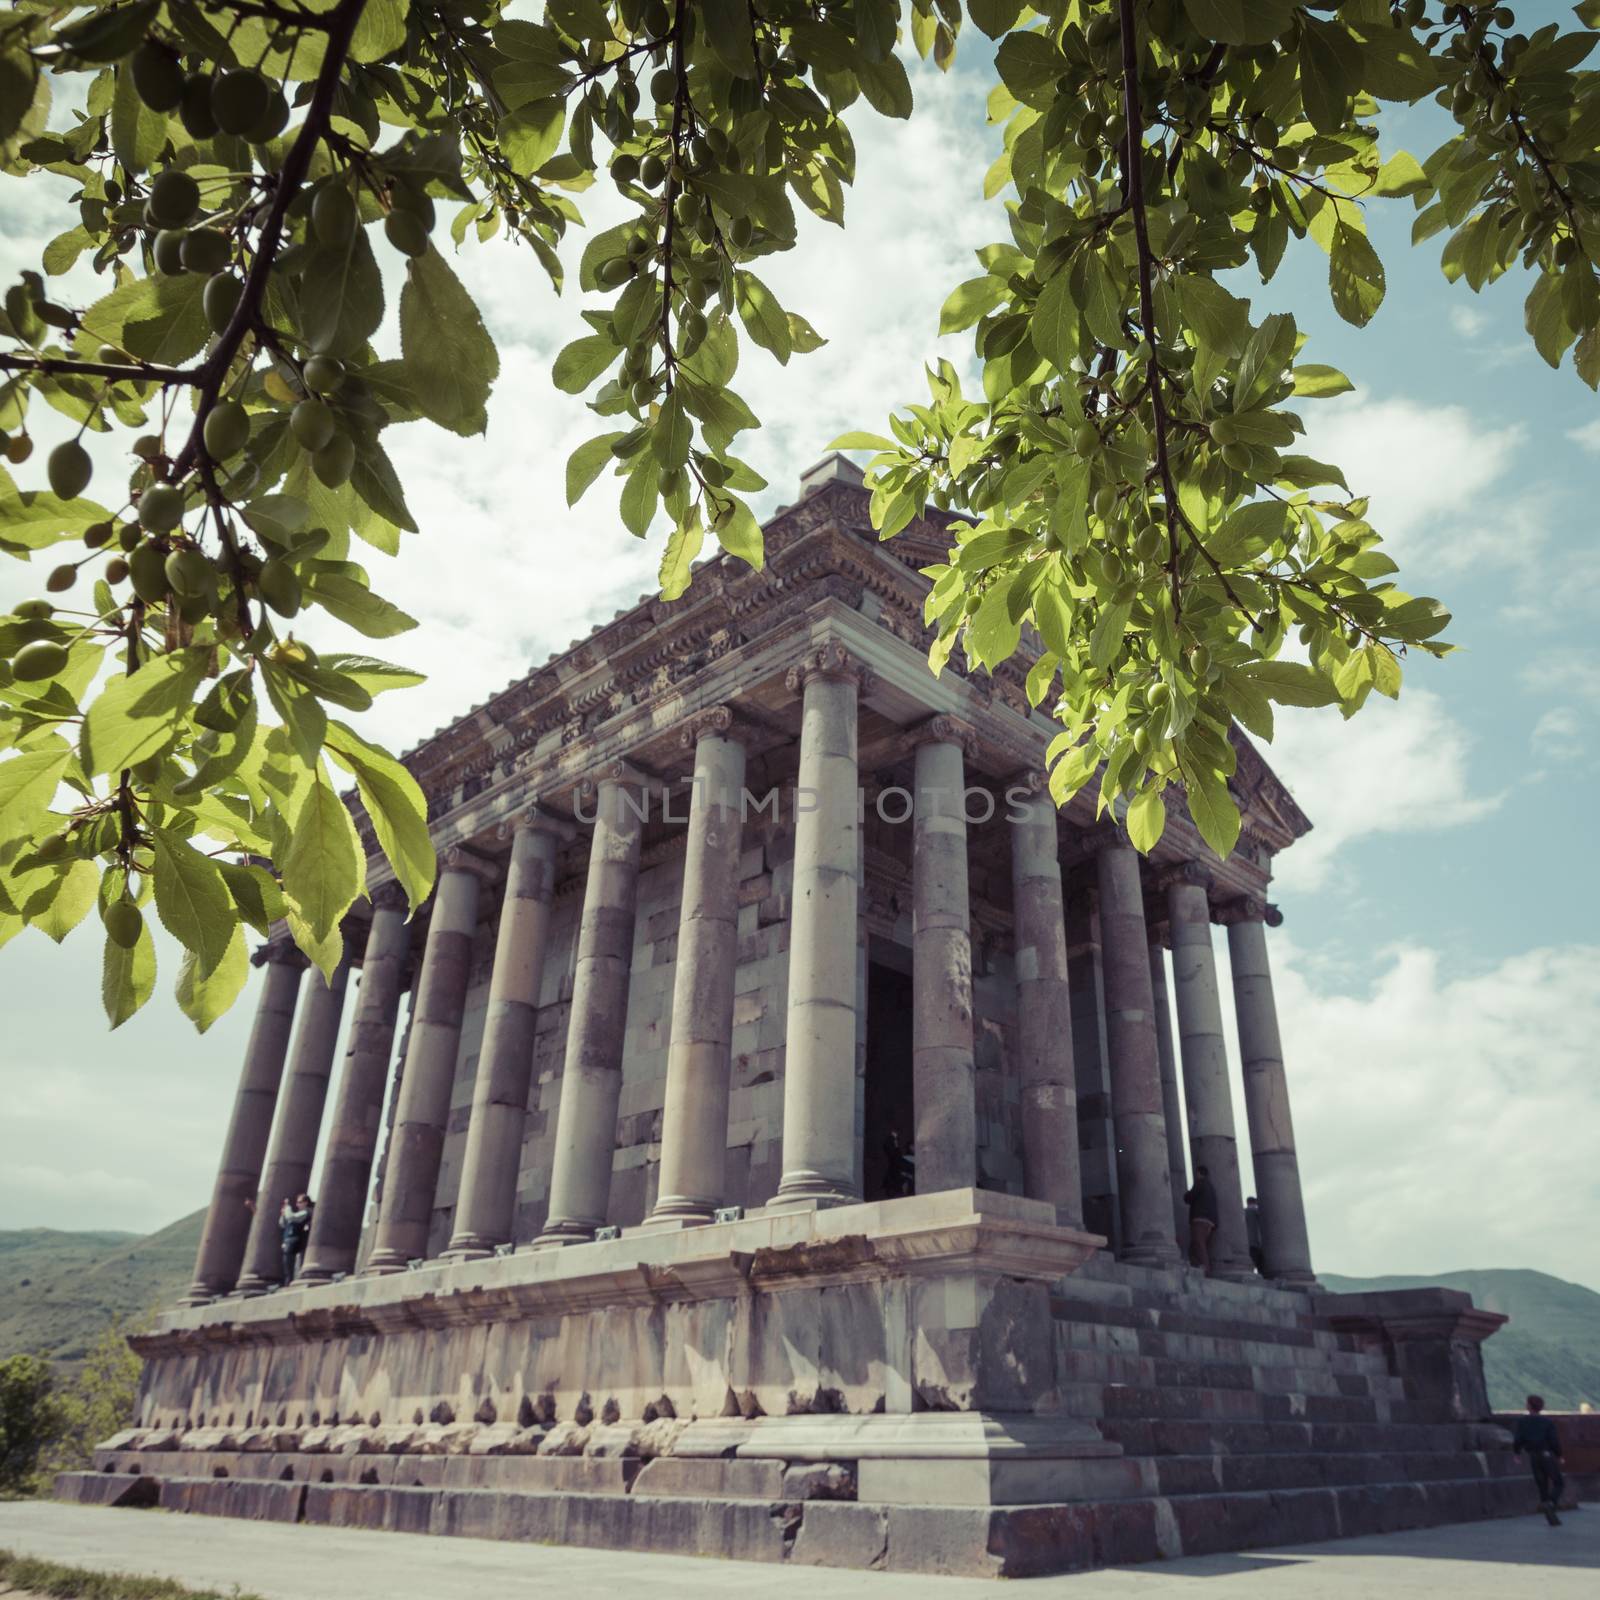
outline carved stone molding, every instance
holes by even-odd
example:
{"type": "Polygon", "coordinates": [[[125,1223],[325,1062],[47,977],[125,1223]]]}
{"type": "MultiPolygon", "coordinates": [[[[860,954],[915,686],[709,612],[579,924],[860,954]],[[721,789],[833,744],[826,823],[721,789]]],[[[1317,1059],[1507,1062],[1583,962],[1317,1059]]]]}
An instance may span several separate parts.
{"type": "Polygon", "coordinates": [[[841,641],[826,640],[809,648],[801,661],[789,670],[784,681],[790,693],[799,693],[812,678],[821,678],[856,683],[859,693],[866,693],[872,682],[872,672],[853,655],[841,641]]]}
{"type": "Polygon", "coordinates": [[[1044,768],[1022,768],[1005,781],[1005,792],[1023,791],[1032,799],[1048,793],[1048,773],[1044,768]]]}
{"type": "Polygon", "coordinates": [[[726,737],[736,729],[738,719],[734,710],[730,705],[720,704],[697,713],[688,718],[680,732],[680,744],[687,749],[693,749],[700,739],[707,736],[726,737]]]}
{"type": "Polygon", "coordinates": [[[909,752],[927,743],[955,744],[960,746],[967,761],[975,760],[979,746],[979,739],[975,729],[964,721],[941,712],[906,730],[904,738],[904,748],[909,752]]]}
{"type": "Polygon", "coordinates": [[[251,956],[251,964],[257,966],[276,964],[291,966],[303,970],[310,966],[309,960],[290,939],[273,938],[262,945],[251,956]]]}
{"type": "Polygon", "coordinates": [[[549,833],[564,842],[575,837],[577,830],[574,822],[544,810],[536,804],[530,804],[498,825],[495,836],[502,842],[512,842],[518,832],[529,831],[549,833]]]}
{"type": "Polygon", "coordinates": [[[1153,887],[1163,891],[1175,884],[1198,886],[1210,894],[1215,882],[1213,871],[1203,863],[1192,859],[1164,866],[1152,875],[1153,887]]]}

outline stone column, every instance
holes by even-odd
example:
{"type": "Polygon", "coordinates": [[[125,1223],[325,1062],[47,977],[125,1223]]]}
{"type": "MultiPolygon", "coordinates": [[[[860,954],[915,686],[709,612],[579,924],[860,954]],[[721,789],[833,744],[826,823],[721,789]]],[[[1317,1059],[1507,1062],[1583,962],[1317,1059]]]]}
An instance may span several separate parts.
{"type": "Polygon", "coordinates": [[[724,1203],[734,986],[738,948],[738,886],[741,845],[741,801],[746,769],[745,745],[734,735],[731,709],[719,706],[694,719],[681,737],[696,753],[681,905],[661,1143],[659,1196],[649,1221],[689,1224],[711,1221],[717,1208],[724,1203]]]}
{"type": "Polygon", "coordinates": [[[915,732],[915,800],[913,846],[913,1063],[916,1187],[922,1193],[977,1186],[975,1075],[972,1009],[972,973],[966,825],[964,808],[967,729],[950,717],[936,715],[915,732]]]}
{"type": "Polygon", "coordinates": [[[270,941],[253,958],[268,968],[246,1052],[223,1152],[197,1255],[194,1281],[185,1297],[186,1304],[201,1304],[232,1291],[238,1279],[252,1221],[252,1212],[288,1047],[301,973],[309,963],[287,939],[270,941]]]}
{"type": "Polygon", "coordinates": [[[398,883],[390,882],[372,892],[373,911],[361,966],[358,992],[332,1121],[322,1163],[316,1209],[300,1278],[316,1283],[354,1271],[392,1057],[398,1010],[406,980],[411,935],[406,894],[398,883]]]}
{"type": "Polygon", "coordinates": [[[1238,1155],[1216,969],[1212,947],[1208,873],[1197,863],[1188,863],[1168,875],[1167,896],[1184,1091],[1188,1117],[1192,1166],[1207,1168],[1218,1200],[1219,1224],[1210,1246],[1214,1276],[1248,1278],[1254,1274],[1246,1239],[1238,1155]]]}
{"type": "Polygon", "coordinates": [[[1187,1251],[1188,1225],[1187,1207],[1183,1197],[1189,1187],[1184,1136],[1184,1119],[1179,1090],[1179,1066],[1172,1024],[1166,966],[1164,914],[1160,919],[1149,918],[1149,957],[1161,1082],[1170,1182],[1173,1196],[1175,1240],[1179,1242],[1181,1254],[1187,1251]]]}
{"type": "Polygon", "coordinates": [[[1017,1029],[1025,1196],[1052,1204],[1061,1225],[1083,1228],[1076,1089],[1063,887],[1058,855],[1057,812],[1040,771],[1024,775],[1008,793],[1013,897],[1014,955],[1017,985],[1017,1029]]]}
{"type": "Polygon", "coordinates": [[[1179,1258],[1171,1227],[1173,1216],[1157,1038],[1138,852],[1119,835],[1107,832],[1096,841],[1097,895],[1103,958],[1106,1020],[1121,1221],[1121,1258],[1138,1265],[1174,1266],[1179,1258]]]}
{"type": "Polygon", "coordinates": [[[857,928],[861,865],[857,751],[858,696],[867,676],[839,643],[818,645],[787,677],[791,692],[803,691],[802,726],[796,790],[796,830],[788,980],[783,1121],[783,1172],[773,1205],[835,1205],[860,1201],[855,1114],[858,1020],[857,928]]]}
{"type": "Polygon", "coordinates": [[[1092,891],[1087,882],[1088,875],[1080,869],[1064,879],[1073,1058],[1076,1089],[1080,1179],[1085,1230],[1102,1235],[1113,1253],[1120,1245],[1121,1225],[1118,1203],[1105,1018],[1102,953],[1092,891]]]}
{"type": "Polygon", "coordinates": [[[247,1294],[260,1293],[282,1282],[282,1253],[278,1214],[283,1199],[308,1191],[339,1034],[349,970],[348,955],[337,966],[331,985],[313,970],[297,1022],[286,1085],[279,1102],[266,1164],[259,1187],[239,1288],[247,1294]]]}
{"type": "Polygon", "coordinates": [[[365,1270],[378,1274],[403,1270],[411,1259],[425,1257],[452,1093],[482,884],[494,871],[486,859],[458,845],[443,856],[417,987],[415,1012],[404,1062],[373,1249],[365,1270]]]}
{"type": "Polygon", "coordinates": [[[1259,1201],[1266,1275],[1286,1286],[1307,1288],[1315,1285],[1284,1063],[1264,929],[1282,920],[1276,909],[1257,899],[1243,899],[1221,907],[1217,918],[1227,927],[1247,1116],[1257,1197],[1259,1201]]]}
{"type": "Polygon", "coordinates": [[[641,775],[618,761],[597,781],[596,811],[576,956],[574,985],[559,1102],[547,1220],[538,1242],[556,1244],[586,1242],[605,1221],[611,1183],[622,1075],[628,993],[632,962],[642,822],[647,800],[641,775]]]}
{"type": "Polygon", "coordinates": [[[561,839],[574,831],[570,824],[531,809],[500,829],[511,841],[510,861],[497,934],[484,1035],[479,1057],[453,1232],[447,1254],[468,1259],[483,1257],[512,1239],[518,1175],[523,1144],[541,985],[551,916],[557,853],[561,839]]]}

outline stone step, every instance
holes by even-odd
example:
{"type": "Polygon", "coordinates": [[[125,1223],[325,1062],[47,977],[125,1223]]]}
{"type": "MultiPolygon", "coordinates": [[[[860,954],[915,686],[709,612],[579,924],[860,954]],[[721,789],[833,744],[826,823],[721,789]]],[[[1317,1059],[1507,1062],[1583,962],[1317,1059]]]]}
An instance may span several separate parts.
{"type": "MultiPolygon", "coordinates": [[[[1469,1424],[1408,1422],[1362,1423],[1206,1418],[1185,1419],[1108,1416],[1098,1422],[1100,1433],[1132,1455],[1189,1455],[1321,1452],[1395,1454],[1469,1451],[1483,1444],[1484,1428],[1469,1424]]],[[[1503,1442],[1491,1447],[1497,1452],[1504,1449],[1503,1442]]]]}
{"type": "Polygon", "coordinates": [[[1375,1397],[1396,1401],[1404,1399],[1403,1382],[1382,1369],[1375,1371],[1337,1372],[1313,1362],[1276,1361],[1269,1363],[1236,1360],[1192,1359],[1092,1350],[1067,1349],[1056,1352],[1055,1368],[1059,1381],[1074,1383],[1193,1386],[1254,1390],[1264,1393],[1375,1397]]]}
{"type": "MultiPolygon", "coordinates": [[[[102,1473],[62,1474],[57,1496],[87,1503],[157,1503],[165,1509],[200,1514],[775,1562],[990,1577],[1016,1577],[1390,1531],[1532,1511],[1533,1486],[1522,1474],[1505,1475],[1461,1451],[1456,1475],[1428,1476],[1421,1460],[1410,1463],[1416,1475],[1298,1487],[1279,1481],[1262,1488],[1225,1487],[1026,1505],[929,1505],[820,1500],[800,1503],[757,1498],[297,1482],[102,1473]]],[[[1157,1465],[1169,1484],[1182,1480],[1181,1457],[1157,1465]]],[[[1295,1470],[1313,1471],[1317,1456],[1291,1458],[1295,1470]]]]}
{"type": "Polygon", "coordinates": [[[1383,1397],[1289,1392],[1264,1393],[1242,1386],[1165,1385],[1065,1382],[1058,1384],[1059,1407],[1067,1415],[1078,1418],[1213,1419],[1243,1422],[1290,1422],[1372,1424],[1409,1420],[1403,1404],[1383,1397]]]}
{"type": "Polygon", "coordinates": [[[1172,1270],[1134,1267],[1119,1263],[1085,1264],[1059,1285],[1064,1294],[1142,1309],[1206,1306],[1225,1316],[1242,1316],[1292,1327],[1314,1319],[1310,1295],[1277,1288],[1259,1278],[1237,1282],[1206,1277],[1196,1269],[1186,1267],[1172,1270]]]}
{"type": "Polygon", "coordinates": [[[1057,1349],[1090,1350],[1182,1360],[1244,1362],[1264,1367],[1289,1362],[1336,1373],[1383,1375],[1389,1371],[1382,1354],[1374,1350],[1334,1348],[1331,1333],[1326,1344],[1288,1344],[1249,1337],[1225,1337],[1058,1317],[1054,1322],[1057,1349]]]}
{"type": "Polygon", "coordinates": [[[1087,1297],[1076,1292],[1051,1294],[1052,1317],[1061,1322],[1105,1325],[1173,1334],[1194,1334],[1335,1351],[1356,1352],[1362,1349],[1355,1336],[1308,1324],[1276,1322],[1245,1313],[1230,1315],[1215,1305],[1202,1304],[1161,1308],[1145,1308],[1087,1297]]]}

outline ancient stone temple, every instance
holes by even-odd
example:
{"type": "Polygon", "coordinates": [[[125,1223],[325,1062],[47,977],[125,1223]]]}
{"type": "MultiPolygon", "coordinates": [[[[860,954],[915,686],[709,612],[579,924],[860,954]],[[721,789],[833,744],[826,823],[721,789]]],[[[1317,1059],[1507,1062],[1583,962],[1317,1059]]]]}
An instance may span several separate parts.
{"type": "Polygon", "coordinates": [[[60,1488],[77,1499],[270,1518],[824,1564],[1015,1575],[1460,1519],[1532,1505],[1483,1392],[1479,1342],[1503,1320],[1442,1289],[1372,1297],[1322,1294],[1314,1272],[1269,963],[1272,862],[1310,826],[1256,749],[1236,736],[1240,848],[1218,862],[1176,806],[1157,851],[1143,860],[1085,794],[1058,814],[1040,780],[1053,725],[1027,705],[1022,670],[929,672],[918,569],[943,558],[950,535],[931,519],[880,545],[855,468],[830,457],[768,526],[765,571],[714,559],[677,604],[647,598],[412,750],[442,862],[432,905],[410,922],[374,858],[370,907],[347,927],[347,961],[329,987],[279,938],[266,944],[257,1010],[188,1301],[132,1342],[145,1361],[138,1424],[60,1488]],[[1185,1189],[1203,1164],[1220,1203],[1210,1276],[1186,1265],[1185,1189]],[[296,1280],[280,1288],[279,1203],[314,1185],[316,1212],[296,1280]],[[1246,1227],[1245,1194],[1260,1196],[1259,1273],[1246,1227]]]}

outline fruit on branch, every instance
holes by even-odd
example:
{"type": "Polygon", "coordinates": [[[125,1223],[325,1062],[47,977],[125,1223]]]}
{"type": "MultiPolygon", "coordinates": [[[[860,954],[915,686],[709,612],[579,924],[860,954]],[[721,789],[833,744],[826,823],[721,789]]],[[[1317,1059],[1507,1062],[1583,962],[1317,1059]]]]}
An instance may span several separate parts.
{"type": "Polygon", "coordinates": [[[56,446],[51,452],[47,462],[47,475],[52,491],[63,500],[75,499],[88,486],[92,473],[92,461],[86,449],[75,439],[56,446]]]}

